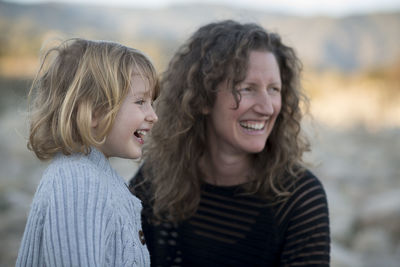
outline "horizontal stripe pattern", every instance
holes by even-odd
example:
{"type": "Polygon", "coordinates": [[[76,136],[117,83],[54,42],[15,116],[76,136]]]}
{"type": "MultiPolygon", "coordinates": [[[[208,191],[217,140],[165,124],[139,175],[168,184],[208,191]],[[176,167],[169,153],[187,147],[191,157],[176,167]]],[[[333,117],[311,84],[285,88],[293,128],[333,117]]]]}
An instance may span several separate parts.
{"type": "Polygon", "coordinates": [[[281,261],[283,266],[329,266],[330,260],[330,240],[329,215],[326,195],[322,185],[319,180],[310,173],[297,182],[293,191],[292,195],[288,201],[284,203],[278,208],[277,217],[280,223],[282,231],[281,233],[283,240],[285,240],[281,256],[281,261]]]}
{"type": "MultiPolygon", "coordinates": [[[[220,187],[206,184],[203,189],[199,206],[196,213],[188,220],[174,226],[170,224],[163,224],[155,226],[146,222],[144,225],[146,238],[149,238],[149,249],[152,256],[152,266],[205,266],[209,267],[218,266],[329,266],[330,254],[329,216],[326,195],[321,182],[311,173],[307,171],[304,176],[296,181],[291,190],[292,194],[287,200],[274,206],[256,196],[240,194],[241,190],[240,186],[220,187]]],[[[139,171],[138,180],[141,180],[139,171]]]]}

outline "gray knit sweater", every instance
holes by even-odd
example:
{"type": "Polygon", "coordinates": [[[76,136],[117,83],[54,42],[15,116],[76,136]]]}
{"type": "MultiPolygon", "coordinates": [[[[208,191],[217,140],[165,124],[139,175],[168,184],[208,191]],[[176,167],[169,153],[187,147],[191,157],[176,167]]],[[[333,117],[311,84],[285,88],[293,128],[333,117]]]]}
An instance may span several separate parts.
{"type": "Polygon", "coordinates": [[[140,216],[142,207],[140,200],[130,193],[123,178],[116,173],[102,153],[93,148],[89,155],[76,154],[69,156],[58,154],[45,172],[34,197],[17,259],[16,266],[146,266],[150,266],[149,253],[142,237],[140,216]]]}

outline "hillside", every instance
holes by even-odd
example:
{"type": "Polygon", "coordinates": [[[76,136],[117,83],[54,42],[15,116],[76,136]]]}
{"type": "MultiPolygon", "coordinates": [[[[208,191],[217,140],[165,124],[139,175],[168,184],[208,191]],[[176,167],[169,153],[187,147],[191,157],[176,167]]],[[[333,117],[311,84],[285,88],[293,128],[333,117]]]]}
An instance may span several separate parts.
{"type": "Polygon", "coordinates": [[[300,56],[306,65],[318,70],[335,69],[343,71],[357,71],[390,64],[400,57],[400,12],[390,13],[359,15],[338,18],[330,17],[298,17],[252,10],[246,10],[216,5],[179,5],[156,9],[125,9],[96,6],[65,4],[41,4],[29,5],[14,4],[0,1],[0,59],[14,57],[36,57],[39,49],[44,41],[55,36],[62,38],[76,36],[99,39],[108,39],[117,41],[140,48],[152,56],[160,67],[164,67],[169,58],[179,44],[193,32],[198,26],[214,20],[229,19],[234,19],[261,23],[266,28],[281,34],[286,41],[297,49],[300,56]]]}

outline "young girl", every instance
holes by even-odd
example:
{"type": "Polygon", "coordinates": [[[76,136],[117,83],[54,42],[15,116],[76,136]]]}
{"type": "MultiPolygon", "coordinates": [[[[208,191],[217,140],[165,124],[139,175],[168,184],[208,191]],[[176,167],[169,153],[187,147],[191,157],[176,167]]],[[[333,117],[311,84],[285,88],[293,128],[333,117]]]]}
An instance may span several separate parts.
{"type": "Polygon", "coordinates": [[[113,170],[109,162],[108,157],[117,157],[133,159],[141,157],[141,150],[145,136],[157,120],[152,105],[152,100],[158,92],[158,81],[153,65],[141,52],[116,43],[78,39],[71,39],[49,50],[45,54],[39,71],[30,91],[31,107],[31,120],[28,146],[40,160],[53,160],[44,173],[34,198],[19,252],[16,266],[149,266],[149,254],[143,238],[140,215],[142,207],[140,201],[130,193],[124,179],[113,170]]]}

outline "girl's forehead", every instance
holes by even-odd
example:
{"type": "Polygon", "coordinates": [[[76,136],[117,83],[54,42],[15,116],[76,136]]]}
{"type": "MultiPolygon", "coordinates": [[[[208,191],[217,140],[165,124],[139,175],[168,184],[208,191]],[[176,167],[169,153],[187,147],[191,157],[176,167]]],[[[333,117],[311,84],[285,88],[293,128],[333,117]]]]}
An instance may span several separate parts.
{"type": "Polygon", "coordinates": [[[151,88],[151,83],[149,79],[146,76],[139,74],[134,73],[132,76],[130,91],[135,96],[142,96],[149,97],[153,94],[153,90],[155,90],[151,88]]]}
{"type": "Polygon", "coordinates": [[[153,73],[153,71],[146,68],[143,69],[137,66],[133,69],[133,70],[131,74],[131,89],[135,89],[137,83],[140,85],[138,90],[134,90],[143,95],[145,95],[145,97],[149,97],[154,99],[158,96],[159,92],[159,82],[156,73],[153,73]]]}

